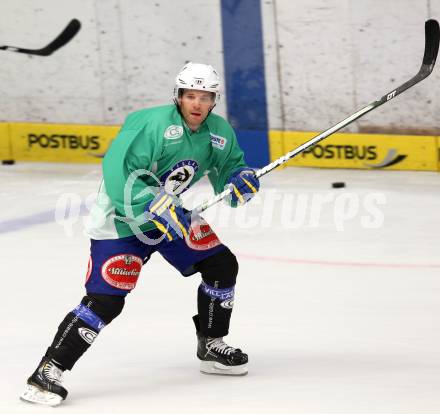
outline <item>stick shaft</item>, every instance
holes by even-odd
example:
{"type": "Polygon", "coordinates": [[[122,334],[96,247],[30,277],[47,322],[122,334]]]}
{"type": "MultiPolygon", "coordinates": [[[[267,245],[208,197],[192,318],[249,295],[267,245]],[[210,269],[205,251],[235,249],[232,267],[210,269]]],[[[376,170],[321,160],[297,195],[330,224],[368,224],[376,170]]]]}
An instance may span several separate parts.
{"type": "MultiPolygon", "coordinates": [[[[425,50],[421,68],[417,74],[409,80],[390,92],[382,96],[379,100],[375,101],[354,113],[328,129],[291,151],[257,171],[255,175],[259,178],[291,159],[297,155],[343,128],[371,111],[393,99],[400,94],[418,83],[430,75],[434,67],[438,53],[440,38],[440,29],[437,20],[428,20],[425,24],[425,50]]],[[[210,199],[202,203],[192,211],[198,214],[225,198],[232,192],[230,187],[222,192],[210,199]]]]}

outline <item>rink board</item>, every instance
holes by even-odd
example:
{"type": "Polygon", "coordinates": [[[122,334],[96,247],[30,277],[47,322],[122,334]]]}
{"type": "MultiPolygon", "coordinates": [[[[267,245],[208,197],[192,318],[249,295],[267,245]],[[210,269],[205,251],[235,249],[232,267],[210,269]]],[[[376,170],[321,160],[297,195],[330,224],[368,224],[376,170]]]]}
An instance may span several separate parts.
{"type": "Polygon", "coordinates": [[[12,158],[11,153],[11,149],[9,133],[9,127],[8,123],[0,123],[0,160],[8,160],[12,158]]]}
{"type": "Polygon", "coordinates": [[[439,173],[440,171],[440,137],[437,137],[436,141],[437,145],[437,152],[438,168],[439,173]]]}
{"type": "MultiPolygon", "coordinates": [[[[430,136],[387,135],[375,134],[346,134],[335,134],[318,143],[314,146],[302,152],[286,163],[287,166],[294,166],[332,168],[377,169],[404,170],[439,171],[439,160],[438,137],[430,136]]],[[[318,134],[314,132],[271,131],[270,137],[271,161],[303,144],[318,134]]]]}
{"type": "Polygon", "coordinates": [[[10,123],[10,136],[12,147],[12,154],[14,159],[20,161],[41,161],[75,163],[100,163],[111,142],[115,137],[120,127],[118,126],[105,126],[31,123],[10,123]]]}
{"type": "MultiPolygon", "coordinates": [[[[299,154],[287,162],[284,166],[336,168],[440,171],[440,137],[430,136],[423,136],[339,133],[331,136],[299,154]]],[[[0,123],[0,159],[13,159],[19,161],[38,161],[76,163],[100,163],[109,146],[118,133],[120,126],[29,123],[0,123]]],[[[313,132],[277,131],[273,130],[269,132],[269,149],[271,162],[314,137],[318,134],[313,132]]]]}

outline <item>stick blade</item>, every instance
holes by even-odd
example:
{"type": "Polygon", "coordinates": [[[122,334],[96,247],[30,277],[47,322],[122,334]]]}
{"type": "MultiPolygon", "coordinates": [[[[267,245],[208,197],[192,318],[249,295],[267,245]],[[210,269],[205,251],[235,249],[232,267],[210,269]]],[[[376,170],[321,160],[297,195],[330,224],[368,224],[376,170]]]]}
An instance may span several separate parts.
{"type": "Polygon", "coordinates": [[[425,50],[423,60],[423,65],[428,66],[430,71],[432,71],[436,61],[438,55],[440,39],[440,27],[438,21],[432,19],[425,21],[425,50]]]}
{"type": "Polygon", "coordinates": [[[52,53],[66,44],[77,34],[81,27],[80,21],[76,19],[72,19],[60,35],[51,42],[45,49],[49,50],[51,54],[52,53]]]}

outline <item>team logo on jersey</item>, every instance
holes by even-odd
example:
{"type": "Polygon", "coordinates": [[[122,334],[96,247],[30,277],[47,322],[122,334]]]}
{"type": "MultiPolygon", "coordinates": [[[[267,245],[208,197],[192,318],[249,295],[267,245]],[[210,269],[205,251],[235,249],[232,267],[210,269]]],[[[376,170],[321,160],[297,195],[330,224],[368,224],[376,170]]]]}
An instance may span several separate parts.
{"type": "Polygon", "coordinates": [[[97,337],[97,333],[87,328],[82,327],[78,329],[78,332],[82,339],[88,343],[88,344],[92,344],[96,337],[97,337]]]}
{"type": "Polygon", "coordinates": [[[103,265],[101,271],[102,276],[107,283],[116,288],[124,290],[132,290],[136,285],[143,263],[142,259],[137,256],[126,254],[128,255],[119,255],[109,258],[103,265]]]}
{"type": "Polygon", "coordinates": [[[183,134],[184,130],[182,126],[176,125],[171,125],[165,130],[164,137],[164,138],[169,139],[171,140],[180,138],[183,134]]]}
{"type": "Polygon", "coordinates": [[[199,165],[196,161],[192,160],[182,160],[173,166],[170,171],[164,174],[160,179],[163,184],[165,190],[168,194],[172,194],[176,195],[181,193],[188,189],[190,184],[196,173],[199,167],[199,165]]]}
{"type": "Polygon", "coordinates": [[[218,149],[222,150],[225,148],[227,141],[227,139],[218,135],[216,135],[212,133],[210,133],[211,139],[211,143],[213,147],[218,149]]]}
{"type": "Polygon", "coordinates": [[[208,250],[215,247],[220,245],[222,243],[206,221],[202,217],[198,217],[197,220],[192,222],[190,231],[188,236],[185,240],[187,245],[194,250],[208,250]]]}

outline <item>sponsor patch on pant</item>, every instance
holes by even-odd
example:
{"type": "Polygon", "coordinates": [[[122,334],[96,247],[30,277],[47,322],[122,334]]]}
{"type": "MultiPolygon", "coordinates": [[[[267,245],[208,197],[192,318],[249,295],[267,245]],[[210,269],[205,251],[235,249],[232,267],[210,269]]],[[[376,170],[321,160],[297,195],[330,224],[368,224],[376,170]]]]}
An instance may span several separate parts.
{"type": "Polygon", "coordinates": [[[132,290],[136,285],[143,263],[142,259],[140,257],[128,254],[120,254],[122,255],[113,256],[104,263],[101,270],[102,277],[108,284],[116,288],[126,290],[132,290]]]}
{"type": "Polygon", "coordinates": [[[185,239],[187,246],[194,250],[208,250],[220,245],[221,242],[210,226],[203,218],[199,217],[192,225],[188,237],[185,239]]]}
{"type": "Polygon", "coordinates": [[[92,271],[93,266],[92,257],[90,256],[89,258],[87,270],[86,277],[86,284],[90,278],[92,271]]]}

